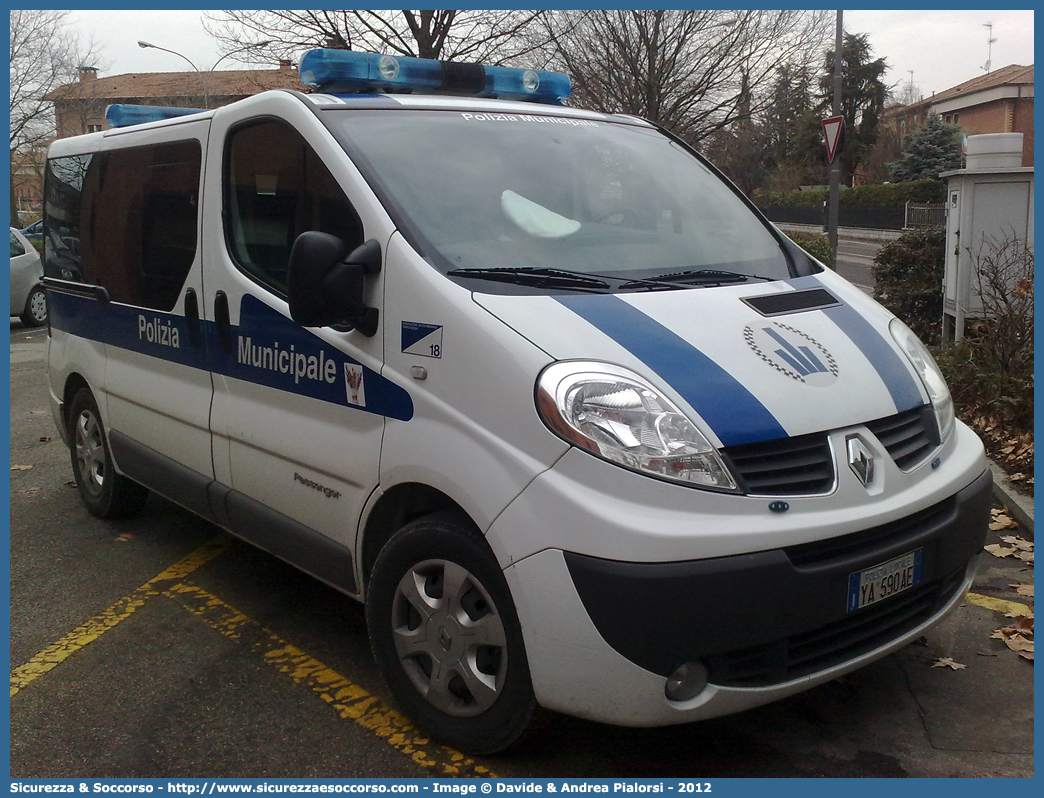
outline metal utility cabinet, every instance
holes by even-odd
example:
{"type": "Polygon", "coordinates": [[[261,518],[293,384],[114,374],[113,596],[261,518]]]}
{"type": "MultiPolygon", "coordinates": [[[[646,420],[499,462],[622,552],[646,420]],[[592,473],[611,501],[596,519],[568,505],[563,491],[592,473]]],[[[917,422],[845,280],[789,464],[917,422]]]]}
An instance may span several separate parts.
{"type": "Polygon", "coordinates": [[[967,168],[942,173],[941,177],[948,179],[943,322],[943,340],[958,340],[964,336],[966,319],[982,316],[982,308],[976,264],[979,254],[991,244],[1013,236],[1025,241],[1031,251],[1033,247],[1033,167],[1021,167],[1022,133],[969,136],[967,140],[967,168]]]}

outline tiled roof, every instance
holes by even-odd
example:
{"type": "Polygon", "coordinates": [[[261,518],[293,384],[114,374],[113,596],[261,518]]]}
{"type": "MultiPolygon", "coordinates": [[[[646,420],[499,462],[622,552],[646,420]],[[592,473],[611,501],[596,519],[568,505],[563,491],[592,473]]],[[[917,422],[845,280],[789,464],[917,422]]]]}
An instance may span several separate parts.
{"type": "Polygon", "coordinates": [[[977,77],[934,95],[930,100],[932,104],[964,95],[1004,85],[1027,84],[1034,84],[1034,66],[1010,65],[977,77]]]}
{"type": "Polygon", "coordinates": [[[937,104],[944,101],[1005,85],[1029,84],[1034,85],[1034,65],[1025,66],[1012,64],[974,78],[951,88],[947,89],[921,101],[904,107],[902,111],[907,111],[937,104]]]}
{"type": "MultiPolygon", "coordinates": [[[[52,91],[46,98],[51,101],[79,99],[137,99],[191,97],[202,96],[204,75],[194,72],[155,72],[151,73],[131,73],[71,83],[52,91]]],[[[265,90],[281,88],[305,91],[306,87],[301,83],[296,69],[270,69],[266,70],[238,70],[211,72],[207,78],[207,92],[211,97],[252,95],[265,90]]]]}

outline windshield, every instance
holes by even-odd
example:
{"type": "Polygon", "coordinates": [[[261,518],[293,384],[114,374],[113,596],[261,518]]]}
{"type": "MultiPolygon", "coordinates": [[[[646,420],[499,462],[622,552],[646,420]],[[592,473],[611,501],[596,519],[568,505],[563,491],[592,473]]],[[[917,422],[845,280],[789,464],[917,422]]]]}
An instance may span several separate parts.
{"type": "Polygon", "coordinates": [[[733,191],[696,158],[655,130],[630,125],[548,116],[447,111],[357,111],[322,114],[327,123],[398,216],[406,234],[439,269],[455,278],[489,281],[481,286],[468,282],[476,290],[499,291],[506,282],[549,291],[582,289],[594,280],[563,278],[562,274],[608,278],[603,290],[636,290],[656,287],[651,281],[664,278],[660,288],[747,280],[788,278],[788,264],[776,240],[733,191]],[[540,269],[541,281],[529,279],[540,269]]]}

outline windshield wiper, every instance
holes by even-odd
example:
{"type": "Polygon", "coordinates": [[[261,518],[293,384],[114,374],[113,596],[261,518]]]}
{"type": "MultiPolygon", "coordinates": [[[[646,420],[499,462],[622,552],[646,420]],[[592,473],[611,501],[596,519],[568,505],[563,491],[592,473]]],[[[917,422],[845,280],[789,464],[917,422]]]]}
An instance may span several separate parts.
{"type": "Polygon", "coordinates": [[[606,280],[615,280],[622,284],[617,287],[624,290],[636,288],[675,290],[682,286],[673,283],[661,281],[657,279],[632,278],[601,273],[588,273],[542,267],[458,268],[446,273],[450,276],[460,276],[499,281],[524,283],[540,287],[585,288],[601,291],[610,288],[606,280]]]}
{"type": "Polygon", "coordinates": [[[699,269],[697,270],[689,270],[657,276],[656,281],[679,283],[711,283],[716,284],[738,282],[745,282],[751,279],[773,281],[775,278],[753,274],[749,274],[715,269],[699,269]]]}
{"type": "Polygon", "coordinates": [[[540,287],[585,290],[600,292],[609,290],[608,282],[581,273],[541,267],[520,267],[492,268],[479,267],[457,269],[447,272],[447,276],[456,276],[540,287]]]}

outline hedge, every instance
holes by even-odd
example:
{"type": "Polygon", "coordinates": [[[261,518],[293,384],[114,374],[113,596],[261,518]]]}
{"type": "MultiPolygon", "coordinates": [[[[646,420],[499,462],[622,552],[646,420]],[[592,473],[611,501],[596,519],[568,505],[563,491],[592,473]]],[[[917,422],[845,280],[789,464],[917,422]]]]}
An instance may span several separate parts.
{"type": "Polygon", "coordinates": [[[933,344],[939,339],[943,307],[943,284],[946,234],[943,226],[906,231],[900,238],[883,246],[875,257],[872,272],[875,283],[874,298],[901,319],[926,343],[933,344]]]}
{"type": "MultiPolygon", "coordinates": [[[[839,204],[845,206],[878,207],[890,207],[903,206],[907,202],[944,202],[946,198],[946,181],[927,180],[859,186],[855,188],[844,188],[840,189],[839,204]]],[[[812,207],[821,206],[828,198],[828,191],[820,189],[805,191],[777,192],[756,197],[755,202],[758,207],[812,207]]]]}
{"type": "Polygon", "coordinates": [[[801,247],[809,254],[831,269],[835,268],[834,255],[826,235],[801,232],[793,232],[787,234],[789,238],[801,247]]]}

